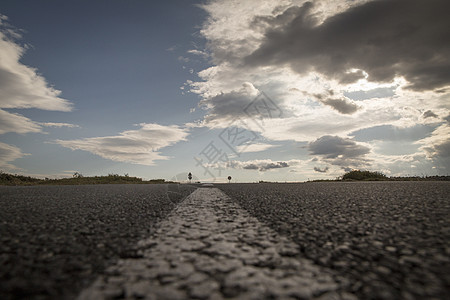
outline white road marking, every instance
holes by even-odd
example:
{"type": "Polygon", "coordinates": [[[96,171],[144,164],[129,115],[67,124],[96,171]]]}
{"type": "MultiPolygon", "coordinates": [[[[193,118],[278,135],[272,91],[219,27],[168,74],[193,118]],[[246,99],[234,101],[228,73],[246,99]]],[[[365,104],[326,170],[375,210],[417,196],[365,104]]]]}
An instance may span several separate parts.
{"type": "Polygon", "coordinates": [[[106,270],[106,274],[97,279],[90,287],[80,293],[78,299],[206,299],[331,299],[355,299],[352,295],[338,292],[339,286],[327,272],[305,259],[300,258],[298,246],[254,218],[217,188],[199,188],[190,195],[171,212],[167,219],[163,220],[153,236],[137,243],[143,258],[122,259],[106,270]]]}

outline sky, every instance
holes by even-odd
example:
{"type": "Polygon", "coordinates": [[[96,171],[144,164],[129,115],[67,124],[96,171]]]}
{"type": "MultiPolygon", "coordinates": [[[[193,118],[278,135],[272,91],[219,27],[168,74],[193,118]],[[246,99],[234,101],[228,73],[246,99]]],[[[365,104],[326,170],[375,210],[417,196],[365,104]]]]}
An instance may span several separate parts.
{"type": "Polygon", "coordinates": [[[276,181],[283,182],[336,178],[353,169],[380,171],[389,176],[415,176],[448,175],[450,170],[450,36],[449,2],[445,0],[311,0],[197,0],[193,1],[97,0],[2,0],[0,4],[0,169],[4,172],[51,178],[71,177],[75,172],[88,176],[114,174],[135,176],[148,179],[186,180],[186,173],[191,172],[196,180],[221,182],[232,176],[232,182],[276,181]]]}

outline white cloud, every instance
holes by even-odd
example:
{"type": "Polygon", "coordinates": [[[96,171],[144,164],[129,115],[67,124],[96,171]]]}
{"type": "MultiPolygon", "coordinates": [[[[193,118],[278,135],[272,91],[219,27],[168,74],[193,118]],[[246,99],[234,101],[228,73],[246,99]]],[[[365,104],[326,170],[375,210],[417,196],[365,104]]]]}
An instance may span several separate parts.
{"type": "Polygon", "coordinates": [[[242,145],[237,147],[237,152],[240,153],[241,153],[262,152],[275,147],[277,147],[280,145],[265,144],[261,143],[251,143],[253,144],[246,145],[242,145]]]}
{"type": "Polygon", "coordinates": [[[79,128],[80,126],[75,124],[65,123],[46,122],[40,122],[39,124],[46,127],[50,127],[59,128],[63,127],[74,128],[79,128]]]}
{"type": "Polygon", "coordinates": [[[29,154],[22,153],[20,149],[17,147],[7,144],[0,142],[0,168],[5,170],[8,171],[18,170],[19,168],[10,163],[12,162],[29,154]]]}
{"type": "MultiPolygon", "coordinates": [[[[36,122],[20,114],[6,111],[8,109],[25,109],[34,108],[43,110],[58,111],[71,111],[72,107],[71,103],[67,100],[60,97],[61,92],[49,85],[44,77],[38,73],[37,69],[25,65],[19,61],[26,52],[27,47],[19,44],[15,41],[22,37],[21,32],[7,23],[8,18],[0,14],[0,134],[4,134],[10,132],[21,134],[33,132],[42,132],[42,126],[59,127],[65,126],[69,127],[73,127],[77,125],[62,123],[42,123],[36,122]]],[[[0,143],[0,167],[10,170],[18,170],[11,162],[26,155],[19,148],[4,143],[0,143]]]]}
{"type": "Polygon", "coordinates": [[[450,126],[447,124],[442,124],[433,131],[432,135],[416,142],[422,145],[422,149],[426,152],[428,157],[433,158],[445,158],[450,160],[450,126]]]}
{"type": "Polygon", "coordinates": [[[28,118],[16,113],[10,113],[0,109],[0,134],[11,132],[19,133],[21,134],[31,132],[41,132],[42,128],[38,123],[34,122],[28,118]]]}
{"type": "MultiPolygon", "coordinates": [[[[337,79],[318,72],[300,72],[288,63],[276,62],[268,64],[262,59],[260,64],[248,64],[245,58],[263,45],[270,42],[270,31],[276,32],[292,23],[293,18],[298,17],[299,8],[307,1],[225,1],[215,0],[202,6],[210,16],[200,32],[208,40],[208,49],[214,65],[199,72],[200,81],[187,83],[191,88],[191,92],[199,94],[201,98],[200,105],[207,108],[206,115],[201,125],[211,127],[227,127],[232,117],[246,118],[242,111],[245,103],[252,101],[251,95],[241,88],[244,83],[252,86],[258,91],[265,92],[283,112],[283,118],[266,119],[264,128],[252,127],[269,140],[279,140],[312,141],[324,135],[338,135],[344,137],[355,131],[376,126],[389,125],[400,127],[411,127],[417,124],[429,124],[437,122],[436,118],[424,118],[423,113],[429,110],[439,116],[448,116],[450,95],[445,89],[440,91],[423,90],[424,85],[415,80],[418,91],[407,90],[410,83],[401,77],[395,77],[392,82],[372,82],[368,80],[384,76],[375,74],[376,68],[371,69],[372,75],[354,67],[346,69],[337,79]],[[361,77],[359,81],[350,84],[352,76],[361,77]],[[354,101],[344,95],[352,95],[360,101],[354,101]],[[321,100],[313,95],[328,95],[321,100]],[[329,95],[331,89],[335,95],[329,95]]],[[[315,5],[310,7],[311,15],[319,25],[327,26],[330,17],[351,17],[351,14],[338,15],[343,12],[349,12],[351,7],[362,5],[368,1],[333,1],[315,1],[315,5]]],[[[400,66],[410,80],[414,80],[413,75],[414,71],[400,66]]],[[[292,60],[296,60],[296,50],[288,55],[292,60]]],[[[389,31],[384,31],[384,26],[379,34],[389,35],[389,31]]],[[[385,79],[390,77],[387,66],[385,79]]],[[[413,41],[414,37],[408,37],[407,41],[413,41]]],[[[297,45],[302,45],[302,41],[296,41],[297,45]]],[[[278,51],[279,47],[274,46],[274,51],[278,51]]],[[[429,86],[433,86],[434,82],[428,82],[429,86]]],[[[316,62],[322,66],[323,62],[316,62]]],[[[410,11],[416,11],[416,7],[410,11]]]]}
{"type": "Polygon", "coordinates": [[[369,165],[369,161],[366,156],[366,155],[370,153],[371,149],[361,143],[358,143],[350,139],[334,136],[327,135],[321,137],[314,141],[308,144],[308,149],[312,155],[319,156],[325,162],[345,168],[365,166],[369,165]]]}
{"type": "Polygon", "coordinates": [[[41,132],[43,124],[35,122],[20,114],[7,112],[5,109],[20,109],[33,108],[45,110],[62,111],[70,111],[72,107],[70,102],[60,97],[61,91],[57,90],[49,85],[44,77],[38,73],[37,69],[22,64],[20,60],[26,51],[27,47],[19,45],[15,40],[21,38],[20,32],[5,22],[9,19],[6,16],[0,15],[0,119],[0,134],[11,132],[19,133],[36,132],[41,132]]]}
{"type": "Polygon", "coordinates": [[[206,58],[210,55],[207,52],[199,50],[193,49],[192,50],[188,50],[187,53],[200,56],[206,58]]]}
{"type": "Polygon", "coordinates": [[[220,168],[227,168],[245,170],[253,170],[263,172],[271,170],[287,168],[298,165],[303,162],[299,160],[275,161],[268,159],[258,160],[238,161],[234,160],[226,162],[217,163],[215,164],[209,165],[209,167],[220,168]]]}
{"type": "Polygon", "coordinates": [[[184,141],[188,135],[187,129],[175,125],[169,126],[164,126],[156,124],[140,124],[141,128],[134,130],[130,130],[122,132],[118,135],[114,136],[98,137],[75,140],[57,140],[56,143],[73,150],[81,150],[90,152],[94,154],[110,160],[145,165],[154,165],[154,160],[166,160],[170,158],[160,154],[159,150],[165,147],[170,146],[180,141],[184,141]]]}
{"type": "Polygon", "coordinates": [[[32,68],[21,63],[20,60],[25,52],[25,48],[16,43],[5,34],[4,30],[0,30],[0,108],[36,108],[44,110],[71,111],[71,105],[69,101],[59,97],[61,92],[55,89],[48,84],[44,77],[39,74],[36,69],[32,68]]]}

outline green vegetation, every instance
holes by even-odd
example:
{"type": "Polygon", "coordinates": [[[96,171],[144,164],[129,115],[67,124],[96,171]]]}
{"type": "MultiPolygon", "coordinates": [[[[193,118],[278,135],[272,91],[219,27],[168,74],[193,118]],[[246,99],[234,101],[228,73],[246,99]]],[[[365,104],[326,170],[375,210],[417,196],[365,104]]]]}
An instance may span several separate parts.
{"type": "Polygon", "coordinates": [[[39,183],[42,180],[35,178],[30,177],[28,176],[14,175],[6,173],[0,171],[0,184],[3,185],[30,185],[39,183]]]}
{"type": "Polygon", "coordinates": [[[418,177],[420,176],[394,177],[388,177],[384,174],[380,172],[363,171],[357,170],[352,170],[352,171],[345,173],[342,177],[337,179],[338,180],[350,181],[354,180],[361,181],[450,181],[450,176],[437,176],[439,175],[431,176],[426,176],[418,177]]]}
{"type": "Polygon", "coordinates": [[[342,176],[335,179],[324,179],[312,180],[315,182],[320,182],[343,181],[450,181],[450,176],[426,176],[418,177],[420,176],[394,177],[388,177],[384,174],[380,172],[374,171],[369,171],[353,170],[346,173],[342,176]]]}
{"type": "Polygon", "coordinates": [[[114,174],[110,174],[106,176],[100,176],[86,177],[77,171],[73,174],[72,178],[52,179],[47,178],[41,179],[14,174],[14,175],[0,171],[0,185],[78,185],[101,184],[151,184],[174,183],[163,179],[153,179],[145,182],[142,178],[135,177],[131,177],[127,174],[123,175],[114,174]]]}
{"type": "Polygon", "coordinates": [[[357,180],[362,181],[360,180],[369,181],[387,180],[389,179],[387,176],[380,172],[363,171],[357,170],[353,170],[351,171],[346,173],[342,176],[342,180],[357,180]]]}

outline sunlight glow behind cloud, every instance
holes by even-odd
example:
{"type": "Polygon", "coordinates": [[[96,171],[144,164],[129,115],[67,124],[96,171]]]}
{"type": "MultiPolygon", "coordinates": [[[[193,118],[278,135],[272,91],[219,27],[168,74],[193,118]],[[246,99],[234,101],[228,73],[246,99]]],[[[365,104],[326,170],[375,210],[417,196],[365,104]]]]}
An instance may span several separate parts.
{"type": "MultiPolygon", "coordinates": [[[[265,128],[251,127],[269,141],[288,141],[309,142],[310,155],[326,163],[345,169],[352,167],[395,169],[403,163],[401,158],[394,156],[389,159],[379,153],[375,153],[382,141],[362,145],[352,140],[351,133],[362,129],[411,128],[421,124],[440,125],[429,137],[409,142],[423,145],[412,157],[416,163],[444,164],[444,168],[450,169],[449,161],[435,161],[435,157],[446,157],[450,136],[448,124],[442,119],[449,114],[450,103],[449,48],[450,23],[446,13],[449,3],[442,0],[424,1],[340,1],[337,6],[337,1],[228,1],[214,0],[202,6],[210,16],[200,32],[206,39],[213,65],[199,72],[200,81],[190,82],[191,91],[201,97],[200,105],[207,110],[202,125],[213,128],[225,128],[233,118],[245,119],[251,125],[251,120],[243,112],[246,103],[252,102],[252,97],[241,87],[244,83],[268,94],[283,111],[283,117],[265,120],[265,128]],[[349,155],[359,150],[358,155],[349,155]]],[[[324,167],[314,170],[318,172],[329,169],[324,167]]]]}

